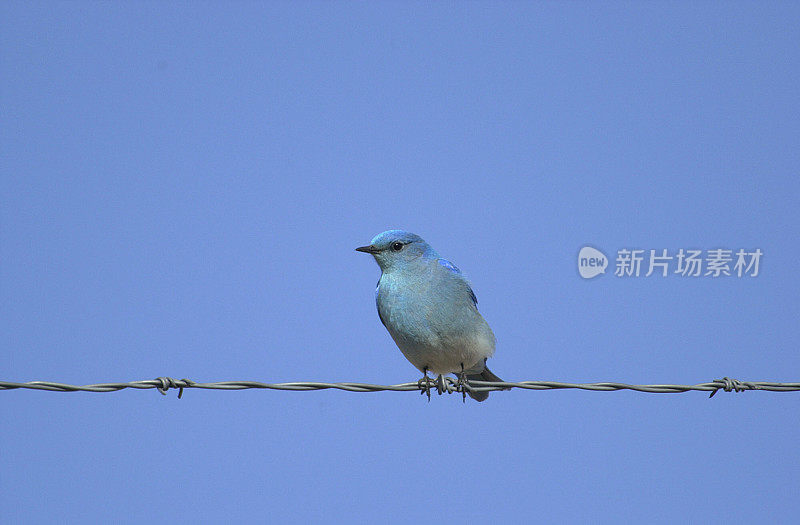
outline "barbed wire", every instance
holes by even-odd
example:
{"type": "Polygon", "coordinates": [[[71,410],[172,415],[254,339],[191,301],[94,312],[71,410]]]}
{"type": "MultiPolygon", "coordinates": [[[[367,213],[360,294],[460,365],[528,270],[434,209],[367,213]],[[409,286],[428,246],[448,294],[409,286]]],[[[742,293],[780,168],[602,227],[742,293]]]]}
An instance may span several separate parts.
{"type": "Polygon", "coordinates": [[[512,389],[537,390],[576,389],[592,391],[610,391],[629,390],[648,393],[681,393],[691,391],[706,391],[713,397],[719,390],[740,392],[748,390],[758,390],[776,392],[800,391],[800,382],[785,383],[740,381],[726,377],[709,382],[692,385],[664,384],[641,385],[610,382],[588,383],[567,383],[552,381],[493,382],[473,381],[461,386],[457,380],[447,377],[426,385],[423,381],[390,385],[380,385],[364,383],[344,382],[336,383],[316,382],[267,383],[252,381],[228,381],[201,383],[186,379],[176,379],[169,377],[160,377],[155,379],[129,382],[104,383],[85,385],[73,385],[46,381],[16,382],[0,381],[0,390],[28,389],[63,392],[111,392],[129,388],[138,389],[156,389],[165,396],[169,389],[179,389],[178,398],[182,397],[183,389],[192,388],[224,390],[262,389],[296,391],[310,391],[332,389],[356,392],[403,391],[418,391],[429,396],[432,385],[440,394],[447,393],[487,392],[512,389]]]}

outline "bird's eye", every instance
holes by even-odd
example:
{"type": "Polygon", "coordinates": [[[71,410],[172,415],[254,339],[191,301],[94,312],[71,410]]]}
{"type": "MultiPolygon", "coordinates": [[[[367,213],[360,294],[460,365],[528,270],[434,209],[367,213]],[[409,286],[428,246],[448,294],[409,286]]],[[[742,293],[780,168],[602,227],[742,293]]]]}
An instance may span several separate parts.
{"type": "Polygon", "coordinates": [[[398,251],[402,250],[403,246],[404,246],[402,242],[397,241],[397,242],[392,243],[391,247],[393,251],[398,251]]]}

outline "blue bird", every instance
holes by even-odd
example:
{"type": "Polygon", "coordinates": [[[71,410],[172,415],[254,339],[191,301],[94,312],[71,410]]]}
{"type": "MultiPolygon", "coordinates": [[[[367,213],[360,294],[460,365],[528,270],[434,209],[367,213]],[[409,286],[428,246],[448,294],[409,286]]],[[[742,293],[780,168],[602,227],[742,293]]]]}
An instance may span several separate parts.
{"type": "MultiPolygon", "coordinates": [[[[376,302],[380,319],[406,358],[425,375],[420,381],[430,397],[429,371],[438,376],[440,394],[444,374],[453,373],[459,377],[459,387],[469,380],[501,382],[486,366],[486,359],[494,354],[496,337],[477,309],[477,299],[468,282],[455,265],[443,258],[419,236],[402,230],[388,230],[374,237],[369,245],[356,248],[360,252],[369,253],[374,257],[382,272],[376,291],[376,302]]],[[[469,395],[478,402],[488,398],[488,392],[468,391],[469,395]]]]}

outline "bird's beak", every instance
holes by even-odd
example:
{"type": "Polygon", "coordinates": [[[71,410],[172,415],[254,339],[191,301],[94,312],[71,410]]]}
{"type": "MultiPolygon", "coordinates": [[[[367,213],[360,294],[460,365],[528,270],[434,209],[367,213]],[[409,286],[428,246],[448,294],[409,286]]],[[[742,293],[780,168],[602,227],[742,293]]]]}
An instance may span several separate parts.
{"type": "Polygon", "coordinates": [[[379,251],[376,247],[372,245],[367,245],[369,246],[364,246],[356,248],[355,250],[361,252],[372,254],[375,254],[379,252],[379,251]]]}

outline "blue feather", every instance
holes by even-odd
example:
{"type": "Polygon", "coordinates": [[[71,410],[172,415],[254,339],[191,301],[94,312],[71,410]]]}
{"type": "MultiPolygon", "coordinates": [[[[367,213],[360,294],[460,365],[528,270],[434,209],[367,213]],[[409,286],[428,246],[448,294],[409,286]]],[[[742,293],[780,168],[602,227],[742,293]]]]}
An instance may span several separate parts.
{"type": "Polygon", "coordinates": [[[442,258],[438,258],[438,263],[452,272],[458,275],[462,274],[461,273],[461,272],[454,264],[447,260],[442,258]]]}
{"type": "MultiPolygon", "coordinates": [[[[454,265],[454,264],[447,260],[442,258],[438,258],[438,263],[443,267],[447,269],[453,273],[460,276],[462,275],[460,269],[454,265]]],[[[477,306],[477,300],[476,296],[474,292],[470,286],[469,290],[470,296],[474,305],[477,306]]]]}

